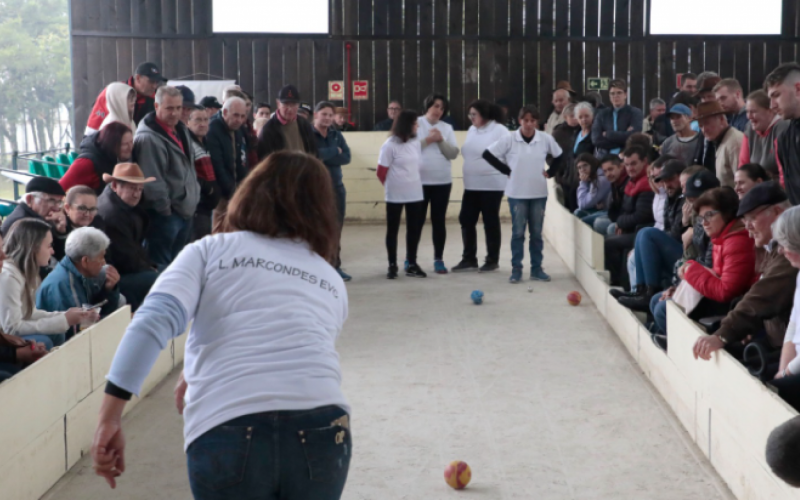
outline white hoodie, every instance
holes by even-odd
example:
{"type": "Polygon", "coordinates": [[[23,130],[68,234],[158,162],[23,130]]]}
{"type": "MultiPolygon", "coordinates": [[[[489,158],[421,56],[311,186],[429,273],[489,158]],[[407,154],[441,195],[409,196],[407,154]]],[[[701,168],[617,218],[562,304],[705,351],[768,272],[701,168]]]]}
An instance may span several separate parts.
{"type": "Polygon", "coordinates": [[[128,110],[128,95],[132,92],[135,97],[137,92],[131,87],[124,83],[114,82],[107,86],[105,95],[108,112],[100,127],[101,130],[108,124],[112,122],[119,122],[129,127],[135,136],[136,131],[136,125],[128,110]]]}

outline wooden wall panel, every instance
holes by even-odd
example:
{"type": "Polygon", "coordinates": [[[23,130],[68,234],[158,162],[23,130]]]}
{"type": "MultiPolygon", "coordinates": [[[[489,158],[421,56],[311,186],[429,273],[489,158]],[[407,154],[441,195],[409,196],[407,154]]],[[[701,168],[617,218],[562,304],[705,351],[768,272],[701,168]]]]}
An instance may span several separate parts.
{"type": "Polygon", "coordinates": [[[301,37],[212,34],[211,0],[71,0],[73,88],[78,137],[98,91],[112,81],[124,80],[140,62],[154,61],[168,77],[234,78],[259,101],[274,101],[280,87],[290,82],[298,85],[304,100],[312,104],[327,98],[328,80],[347,80],[345,43],[352,44],[351,76],[370,81],[370,100],[352,104],[354,119],[364,131],[385,117],[389,100],[396,98],[411,109],[419,109],[425,96],[435,91],[450,96],[452,117],[462,129],[468,126],[465,106],[477,96],[492,100],[503,97],[510,101],[513,112],[524,103],[534,103],[547,115],[555,82],[567,79],[579,93],[585,92],[587,77],[628,78],[630,103],[644,108],[651,97],[671,98],[677,73],[711,70],[739,79],[746,91],[760,87],[766,74],[781,62],[796,60],[800,10],[794,1],[785,0],[783,37],[729,39],[649,38],[646,32],[647,12],[644,0],[330,0],[331,37],[301,37]]]}

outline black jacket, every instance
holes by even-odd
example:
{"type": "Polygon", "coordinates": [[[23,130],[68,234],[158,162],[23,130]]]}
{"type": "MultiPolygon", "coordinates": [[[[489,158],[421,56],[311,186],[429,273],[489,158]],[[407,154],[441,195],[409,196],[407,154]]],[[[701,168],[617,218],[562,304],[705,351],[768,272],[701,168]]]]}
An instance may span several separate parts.
{"type": "MultiPolygon", "coordinates": [[[[155,111],[155,102],[154,97],[144,96],[136,92],[137,99],[134,112],[134,122],[138,125],[141,120],[148,114],[155,111]]],[[[134,89],[134,76],[132,76],[128,79],[127,84],[134,89]]]]}
{"type": "Polygon", "coordinates": [[[608,217],[612,222],[616,222],[622,210],[622,204],[625,196],[624,191],[629,180],[626,176],[626,180],[619,185],[612,183],[611,194],[611,202],[608,211],[608,217]]]}
{"type": "Polygon", "coordinates": [[[393,120],[389,118],[386,119],[375,124],[374,129],[374,131],[390,131],[393,125],[393,120]]]}
{"type": "Polygon", "coordinates": [[[106,233],[111,241],[110,247],[113,258],[111,262],[122,275],[153,270],[155,266],[149,260],[142,244],[149,224],[149,218],[143,206],[144,199],[140,200],[139,204],[134,207],[126,204],[108,185],[104,191],[98,199],[98,213],[103,219],[107,226],[106,233]]]}
{"type": "Polygon", "coordinates": [[[221,192],[222,199],[230,200],[234,193],[237,186],[243,181],[247,174],[244,158],[242,156],[245,149],[245,139],[241,129],[234,132],[232,141],[231,131],[222,117],[222,113],[218,112],[210,121],[209,130],[205,138],[205,145],[210,155],[217,184],[221,192]]]}
{"type": "Polygon", "coordinates": [[[627,139],[634,133],[642,131],[643,121],[643,113],[641,109],[627,105],[620,108],[617,112],[617,126],[615,131],[614,126],[614,108],[606,108],[598,112],[594,119],[592,130],[592,141],[597,149],[597,155],[599,159],[605,156],[610,150],[618,148],[624,149],[627,139]],[[633,128],[629,132],[628,128],[633,128]]]}
{"type": "Polygon", "coordinates": [[[664,212],[664,231],[678,241],[682,243],[682,235],[689,226],[684,227],[682,223],[682,210],[685,200],[684,196],[681,193],[672,198],[668,198],[665,205],[664,212]]]}
{"type": "MultiPolygon", "coordinates": [[[[54,251],[54,256],[59,262],[65,257],[65,246],[66,240],[70,233],[76,228],[69,217],[66,217],[66,230],[64,234],[53,231],[53,242],[52,246],[54,251]]],[[[105,233],[106,229],[104,221],[101,216],[96,215],[89,226],[100,230],[105,233]]],[[[112,261],[110,252],[111,248],[107,248],[105,256],[105,259],[110,262],[112,261]]]]}
{"type": "Polygon", "coordinates": [[[45,219],[25,203],[19,203],[11,213],[3,221],[2,226],[0,226],[0,233],[2,233],[3,237],[7,237],[8,231],[15,222],[23,218],[35,218],[47,222],[45,219]]]}
{"type": "Polygon", "coordinates": [[[106,184],[103,178],[103,173],[113,174],[113,170],[117,163],[117,157],[102,150],[97,143],[99,136],[99,132],[85,136],[80,145],[80,153],[78,158],[84,158],[93,162],[95,173],[99,180],[99,187],[95,190],[98,196],[102,193],[106,184]]]}
{"type": "MultiPolygon", "coordinates": [[[[634,233],[639,229],[644,226],[652,225],[654,223],[653,204],[655,193],[645,185],[647,181],[645,176],[643,181],[641,178],[636,183],[638,189],[633,196],[626,194],[623,199],[621,212],[616,221],[617,226],[624,233],[634,233]]],[[[634,181],[629,180],[629,183],[634,181]]]]}
{"type": "Polygon", "coordinates": [[[783,177],[786,193],[792,205],[796,205],[800,204],[800,119],[796,119],[791,121],[787,129],[777,140],[777,154],[783,173],[783,177]]]}
{"type": "MultiPolygon", "coordinates": [[[[258,156],[260,162],[271,153],[285,149],[286,145],[282,130],[282,126],[276,113],[273,117],[268,120],[259,134],[258,151],[258,156]]],[[[317,156],[317,147],[312,125],[306,120],[298,116],[297,121],[301,137],[304,144],[304,148],[306,153],[317,156]]]]}

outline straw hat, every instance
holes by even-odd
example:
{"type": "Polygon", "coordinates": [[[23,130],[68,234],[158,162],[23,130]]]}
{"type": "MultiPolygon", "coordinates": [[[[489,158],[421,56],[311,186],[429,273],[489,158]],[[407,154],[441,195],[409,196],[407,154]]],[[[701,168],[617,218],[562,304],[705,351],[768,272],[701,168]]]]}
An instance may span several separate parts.
{"type": "Polygon", "coordinates": [[[109,183],[114,180],[136,184],[142,184],[156,181],[156,178],[152,177],[145,178],[143,172],[137,163],[120,163],[115,166],[112,176],[104,172],[103,177],[104,182],[109,183]]]}

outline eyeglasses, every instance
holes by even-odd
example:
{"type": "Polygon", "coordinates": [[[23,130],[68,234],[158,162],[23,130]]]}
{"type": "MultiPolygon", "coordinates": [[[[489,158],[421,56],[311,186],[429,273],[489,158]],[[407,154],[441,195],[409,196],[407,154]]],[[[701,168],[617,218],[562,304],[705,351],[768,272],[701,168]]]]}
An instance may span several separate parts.
{"type": "Polygon", "coordinates": [[[745,224],[752,224],[760,214],[770,208],[770,205],[766,205],[761,207],[756,211],[749,213],[741,218],[745,224]]]}
{"type": "Polygon", "coordinates": [[[468,117],[471,118],[476,118],[480,116],[478,113],[468,113],[468,117]]]}
{"type": "Polygon", "coordinates": [[[403,109],[400,107],[394,107],[390,106],[389,108],[388,106],[388,110],[393,111],[399,111],[403,109]]]}
{"type": "Polygon", "coordinates": [[[712,210],[714,211],[709,211],[702,215],[698,214],[706,223],[710,223],[714,217],[720,213],[720,211],[718,210],[712,210]]]}
{"type": "Polygon", "coordinates": [[[54,206],[57,208],[62,208],[64,204],[63,200],[56,199],[43,196],[35,196],[39,199],[44,203],[49,205],[54,206]]]}
{"type": "Polygon", "coordinates": [[[76,207],[76,211],[77,210],[83,214],[90,214],[95,215],[98,211],[98,207],[89,207],[82,205],[80,205],[76,207]]]}

